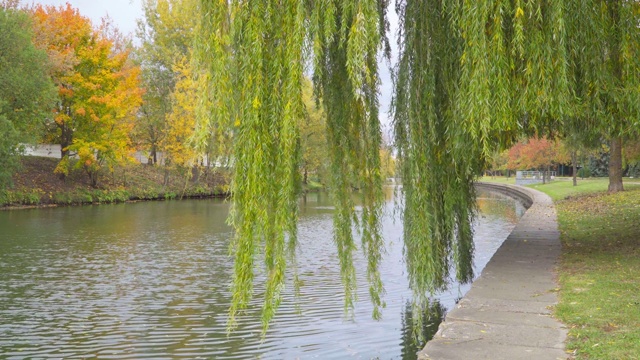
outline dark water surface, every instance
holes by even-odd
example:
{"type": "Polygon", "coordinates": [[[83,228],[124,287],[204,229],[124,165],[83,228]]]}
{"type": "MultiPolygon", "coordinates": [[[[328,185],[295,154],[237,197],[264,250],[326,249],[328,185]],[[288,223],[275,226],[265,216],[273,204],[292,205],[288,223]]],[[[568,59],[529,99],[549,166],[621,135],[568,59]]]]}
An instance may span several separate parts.
{"type": "MultiPolygon", "coordinates": [[[[232,264],[228,254],[230,229],[225,223],[229,205],[219,200],[174,201],[11,211],[0,212],[0,358],[78,358],[129,359],[153,358],[286,359],[347,359],[412,359],[419,348],[411,342],[409,302],[411,298],[402,253],[402,223],[393,219],[393,199],[388,202],[382,229],[388,246],[381,270],[386,292],[382,321],[372,321],[365,274],[366,262],[358,250],[356,261],[359,299],[353,319],[345,318],[337,255],[332,239],[332,208],[325,194],[310,194],[301,204],[298,259],[300,278],[304,282],[297,309],[289,282],[281,307],[264,342],[260,341],[259,301],[240,322],[238,330],[227,337],[225,332],[232,264]]],[[[493,193],[481,193],[478,201],[481,213],[475,226],[476,242],[475,268],[478,275],[511,230],[524,208],[513,200],[493,193]]],[[[441,294],[433,305],[430,331],[437,329],[438,317],[468,290],[468,286],[455,286],[449,292],[441,294]]],[[[255,289],[258,298],[264,291],[258,283],[255,289]]]]}

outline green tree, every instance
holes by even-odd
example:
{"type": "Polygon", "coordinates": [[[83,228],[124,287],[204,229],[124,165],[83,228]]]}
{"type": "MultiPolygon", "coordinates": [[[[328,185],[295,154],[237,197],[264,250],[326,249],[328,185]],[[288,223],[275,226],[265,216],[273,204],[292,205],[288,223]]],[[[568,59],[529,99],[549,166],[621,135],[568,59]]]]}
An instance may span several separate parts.
{"type": "Polygon", "coordinates": [[[637,1],[617,0],[590,0],[586,1],[566,1],[566,24],[568,36],[568,62],[571,66],[572,87],[578,101],[576,114],[582,121],[581,127],[590,129],[608,140],[610,145],[609,174],[609,192],[623,191],[622,176],[622,149],[624,139],[637,138],[640,109],[640,98],[638,94],[640,83],[640,46],[640,30],[638,26],[640,11],[640,5],[637,1]]]}
{"type": "Polygon", "coordinates": [[[565,154],[563,155],[571,160],[572,168],[572,176],[573,186],[577,186],[578,163],[581,159],[584,163],[584,158],[594,151],[595,149],[600,147],[600,137],[599,133],[588,128],[580,127],[581,124],[577,121],[567,121],[563,127],[564,136],[561,141],[560,152],[565,154]]]}
{"type": "MultiPolygon", "coordinates": [[[[507,150],[502,151],[496,150],[492,155],[490,159],[489,170],[491,173],[491,177],[495,177],[497,171],[502,172],[513,170],[509,166],[509,155],[507,150]]],[[[507,177],[511,176],[507,172],[507,177]]]]}
{"type": "Polygon", "coordinates": [[[301,164],[303,178],[302,180],[304,184],[308,184],[308,177],[310,173],[316,175],[320,182],[323,182],[323,178],[324,172],[328,166],[326,154],[326,120],[320,104],[315,101],[313,97],[313,89],[310,81],[305,80],[303,90],[303,99],[306,111],[299,125],[300,130],[301,164]]]}
{"type": "Polygon", "coordinates": [[[391,146],[387,145],[383,145],[380,150],[381,166],[382,164],[381,173],[384,179],[392,178],[396,177],[396,163],[391,146]]]}
{"type": "Polygon", "coordinates": [[[47,72],[46,54],[36,49],[32,41],[33,35],[30,18],[26,12],[17,8],[9,2],[2,1],[0,5],[0,187],[4,187],[9,182],[13,173],[17,166],[22,143],[34,143],[53,100],[55,90],[47,72]]]}

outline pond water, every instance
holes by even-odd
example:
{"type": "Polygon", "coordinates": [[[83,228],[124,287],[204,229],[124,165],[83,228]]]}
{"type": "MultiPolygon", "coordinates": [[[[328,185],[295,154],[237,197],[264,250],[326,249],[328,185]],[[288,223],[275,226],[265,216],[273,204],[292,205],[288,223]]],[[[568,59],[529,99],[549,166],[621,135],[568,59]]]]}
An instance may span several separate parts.
{"type": "MultiPolygon", "coordinates": [[[[411,339],[410,299],[402,253],[402,223],[393,217],[393,200],[389,196],[383,226],[388,251],[380,268],[386,291],[382,321],[372,320],[365,275],[366,263],[359,251],[356,261],[359,272],[358,300],[353,318],[345,318],[337,255],[332,239],[332,208],[326,194],[309,194],[301,204],[298,259],[300,277],[303,282],[300,299],[294,300],[290,284],[285,290],[283,302],[264,341],[260,339],[259,299],[241,321],[238,330],[228,336],[225,332],[232,264],[228,254],[230,229],[225,223],[229,205],[222,200],[192,200],[41,209],[0,212],[0,358],[76,358],[97,357],[105,359],[177,358],[262,359],[343,359],[412,359],[420,348],[411,339]]],[[[479,193],[479,215],[475,227],[476,249],[475,268],[478,275],[526,209],[514,200],[494,193],[479,193]]],[[[456,286],[434,299],[427,332],[435,332],[443,314],[468,290],[468,286],[456,286]]],[[[263,290],[257,283],[256,294],[259,298],[263,290]]]]}

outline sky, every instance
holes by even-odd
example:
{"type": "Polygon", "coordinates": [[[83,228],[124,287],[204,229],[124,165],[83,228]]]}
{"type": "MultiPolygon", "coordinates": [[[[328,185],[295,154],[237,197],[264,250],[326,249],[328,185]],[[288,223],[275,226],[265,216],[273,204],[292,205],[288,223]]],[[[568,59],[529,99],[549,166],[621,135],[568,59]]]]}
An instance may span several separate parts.
{"type": "MultiPolygon", "coordinates": [[[[30,0],[20,0],[24,4],[30,4],[34,3],[38,4],[60,6],[68,2],[73,7],[78,9],[81,14],[91,19],[93,25],[100,25],[101,19],[108,15],[112,20],[115,26],[124,34],[130,34],[132,38],[135,38],[135,31],[137,27],[136,20],[143,17],[141,0],[40,0],[36,1],[30,0]]],[[[391,122],[389,115],[389,110],[393,89],[393,85],[391,79],[387,61],[380,59],[379,64],[381,85],[379,90],[380,112],[379,117],[385,134],[390,134],[391,122]]],[[[398,18],[393,5],[392,1],[388,13],[391,28],[389,36],[392,48],[392,63],[397,57],[397,48],[395,36],[397,31],[398,18]]]]}
{"type": "Polygon", "coordinates": [[[59,6],[68,3],[73,7],[78,9],[81,14],[91,19],[93,25],[100,25],[101,19],[108,15],[113,21],[115,26],[123,33],[135,36],[136,20],[143,16],[141,4],[141,0],[40,0],[36,1],[28,0],[22,0],[21,3],[26,4],[38,4],[59,6]]]}

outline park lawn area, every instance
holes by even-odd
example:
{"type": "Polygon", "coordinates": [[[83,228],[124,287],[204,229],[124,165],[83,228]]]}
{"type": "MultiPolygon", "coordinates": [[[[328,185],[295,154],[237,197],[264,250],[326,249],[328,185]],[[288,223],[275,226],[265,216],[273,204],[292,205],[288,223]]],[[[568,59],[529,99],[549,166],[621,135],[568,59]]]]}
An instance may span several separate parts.
{"type": "Polygon", "coordinates": [[[615,194],[595,191],[606,189],[607,181],[596,180],[592,182],[582,181],[572,192],[560,182],[535,187],[557,199],[571,194],[571,197],[556,202],[559,228],[562,235],[563,251],[559,268],[560,301],[555,310],[555,315],[570,328],[566,349],[578,359],[640,359],[640,225],[640,187],[626,185],[627,191],[615,194]]]}
{"type": "Polygon", "coordinates": [[[508,177],[502,176],[494,176],[496,177],[488,176],[484,176],[479,179],[479,181],[484,182],[489,182],[493,183],[506,184],[515,185],[515,176],[508,177]]]}
{"type": "MultiPolygon", "coordinates": [[[[571,178],[558,178],[550,183],[544,184],[529,185],[528,187],[536,189],[549,195],[555,202],[573,196],[607,191],[609,182],[608,178],[596,178],[578,179],[577,186],[574,187],[571,178]]],[[[504,177],[494,177],[484,176],[479,181],[515,185],[515,177],[513,176],[508,178],[504,177]]],[[[640,180],[636,179],[631,179],[623,179],[625,189],[631,189],[640,188],[640,180]]]]}
{"type": "MultiPolygon", "coordinates": [[[[574,186],[570,178],[564,178],[559,180],[555,180],[548,184],[543,184],[529,185],[528,187],[533,188],[546,193],[556,202],[573,196],[582,196],[586,194],[590,194],[607,191],[609,182],[608,178],[600,178],[578,179],[577,186],[574,186]]],[[[631,179],[624,179],[623,182],[626,189],[630,190],[640,188],[640,183],[636,183],[631,179]]]]}

